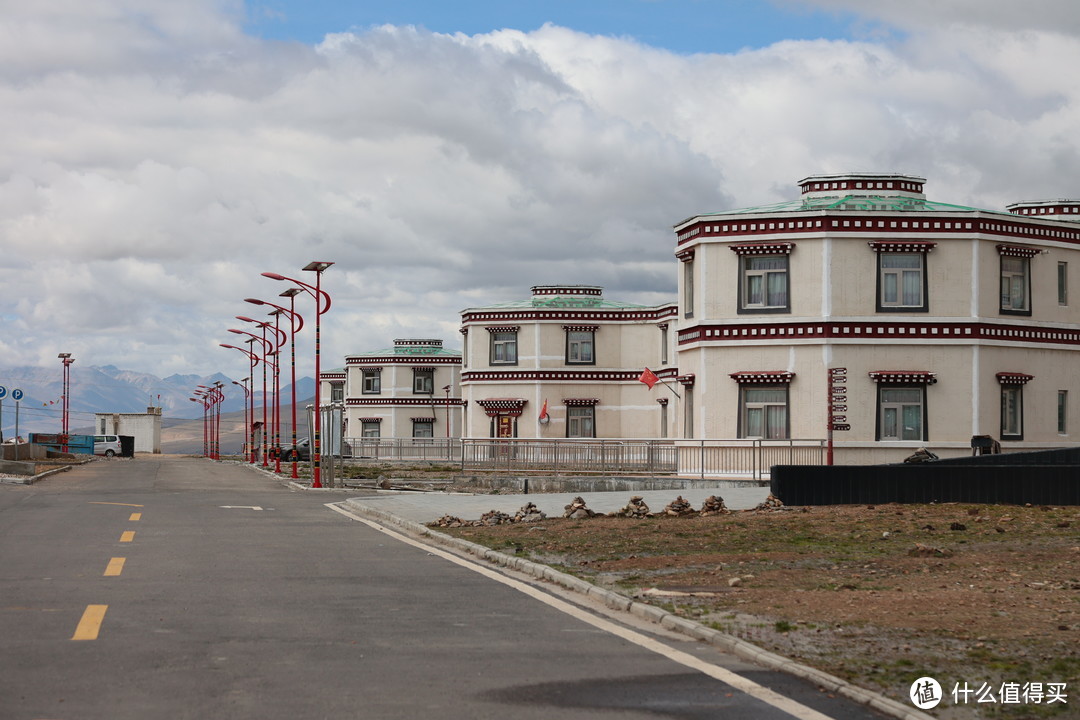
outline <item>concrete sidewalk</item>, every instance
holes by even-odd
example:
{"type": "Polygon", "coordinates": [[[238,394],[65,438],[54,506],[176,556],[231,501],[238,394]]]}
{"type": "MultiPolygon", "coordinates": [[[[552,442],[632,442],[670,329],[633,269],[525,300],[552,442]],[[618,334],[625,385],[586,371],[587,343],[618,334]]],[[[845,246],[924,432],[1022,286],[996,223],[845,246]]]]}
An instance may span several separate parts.
{"type": "Polygon", "coordinates": [[[700,508],[706,498],[715,495],[722,497],[727,507],[733,510],[750,509],[763,502],[769,496],[769,488],[726,485],[721,482],[715,488],[601,492],[509,494],[458,494],[381,491],[376,495],[351,498],[347,500],[350,505],[387,513],[403,519],[424,524],[435,521],[448,514],[467,521],[479,519],[484,513],[493,510],[512,515],[528,502],[532,502],[549,517],[562,517],[565,506],[580,496],[585,500],[588,508],[599,513],[609,513],[624,507],[633,496],[640,495],[653,512],[659,512],[680,495],[696,508],[700,508]]]}

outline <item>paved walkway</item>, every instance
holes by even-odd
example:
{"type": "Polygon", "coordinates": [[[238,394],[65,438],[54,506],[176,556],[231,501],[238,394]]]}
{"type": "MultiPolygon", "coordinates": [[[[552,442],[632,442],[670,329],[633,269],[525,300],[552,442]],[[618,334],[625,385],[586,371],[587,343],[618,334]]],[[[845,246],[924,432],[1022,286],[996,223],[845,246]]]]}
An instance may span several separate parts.
{"type": "Polygon", "coordinates": [[[717,495],[723,498],[727,507],[736,510],[753,508],[769,496],[769,487],[745,487],[725,486],[721,485],[715,488],[601,492],[511,494],[453,494],[382,491],[376,495],[351,498],[347,501],[350,505],[386,512],[401,518],[421,523],[432,522],[447,514],[466,520],[478,520],[485,512],[496,510],[512,515],[529,501],[550,517],[562,517],[565,507],[576,497],[582,497],[590,509],[600,513],[608,513],[624,507],[632,496],[641,495],[653,512],[658,512],[680,495],[699,509],[708,496],[717,495]]]}

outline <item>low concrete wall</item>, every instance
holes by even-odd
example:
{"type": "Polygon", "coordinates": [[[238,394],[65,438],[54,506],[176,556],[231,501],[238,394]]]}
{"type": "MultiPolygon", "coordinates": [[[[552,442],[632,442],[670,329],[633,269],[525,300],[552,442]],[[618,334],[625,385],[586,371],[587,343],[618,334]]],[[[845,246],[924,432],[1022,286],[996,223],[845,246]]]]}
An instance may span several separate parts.
{"type": "Polygon", "coordinates": [[[29,462],[6,460],[0,460],[0,473],[9,475],[32,476],[36,474],[37,463],[33,462],[29,462]]]}
{"type": "Polygon", "coordinates": [[[759,481],[705,480],[671,477],[593,477],[587,476],[575,477],[536,475],[538,476],[498,476],[492,475],[471,477],[467,475],[462,478],[470,483],[484,488],[504,490],[515,492],[601,492],[606,491],[629,492],[649,490],[711,489],[722,485],[729,486],[733,485],[758,487],[767,484],[759,481]]]}

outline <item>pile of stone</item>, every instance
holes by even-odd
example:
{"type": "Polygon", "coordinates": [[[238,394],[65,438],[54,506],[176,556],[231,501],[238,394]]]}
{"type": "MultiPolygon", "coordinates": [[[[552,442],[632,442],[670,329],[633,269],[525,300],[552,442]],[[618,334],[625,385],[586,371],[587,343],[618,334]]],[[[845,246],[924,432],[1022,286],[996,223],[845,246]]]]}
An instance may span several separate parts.
{"type": "Polygon", "coordinates": [[[575,498],[572,502],[564,507],[564,518],[573,519],[581,519],[594,517],[599,514],[587,507],[584,499],[580,496],[575,498]]]}
{"type": "Polygon", "coordinates": [[[663,513],[669,516],[679,517],[692,515],[696,513],[691,503],[683,499],[681,495],[665,507],[663,513]]]}
{"type": "Polygon", "coordinates": [[[513,519],[514,522],[523,523],[538,522],[546,519],[546,514],[541,511],[534,503],[530,502],[520,508],[513,519]]]}
{"type": "Polygon", "coordinates": [[[613,517],[626,517],[640,519],[651,517],[651,511],[642,496],[632,496],[628,504],[619,510],[609,513],[613,517]]]}
{"type": "Polygon", "coordinates": [[[464,521],[459,518],[448,514],[429,524],[431,526],[437,527],[454,528],[470,526],[473,523],[464,521]]]}
{"type": "Polygon", "coordinates": [[[490,510],[482,515],[479,521],[475,524],[478,526],[493,526],[512,523],[514,522],[514,518],[507,514],[496,510],[490,510]]]}
{"type": "Polygon", "coordinates": [[[784,509],[784,503],[774,495],[770,494],[765,501],[754,508],[755,511],[770,511],[784,509]]]}
{"type": "Polygon", "coordinates": [[[722,497],[713,495],[706,498],[700,511],[700,516],[712,516],[731,513],[731,512],[726,506],[722,497]]]}

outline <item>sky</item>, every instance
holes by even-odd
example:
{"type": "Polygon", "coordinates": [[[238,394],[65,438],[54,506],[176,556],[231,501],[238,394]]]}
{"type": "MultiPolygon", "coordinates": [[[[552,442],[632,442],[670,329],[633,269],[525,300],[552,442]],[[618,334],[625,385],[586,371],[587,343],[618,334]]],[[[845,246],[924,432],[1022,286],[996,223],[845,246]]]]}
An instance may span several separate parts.
{"type": "MultiPolygon", "coordinates": [[[[277,0],[0,0],[0,366],[60,367],[56,354],[69,351],[80,363],[156,374],[247,375],[247,358],[218,344],[239,344],[230,329],[256,330],[235,315],[263,319],[267,310],[244,302],[249,297],[285,304],[278,294],[292,285],[261,276],[269,271],[310,283],[309,261],[334,262],[321,277],[333,305],[321,318],[323,367],[341,367],[346,355],[390,347],[395,338],[442,338],[447,347],[460,348],[460,310],[529,297],[530,286],[565,283],[603,286],[607,298],[650,305],[674,301],[677,275],[672,226],[692,215],[793,199],[801,178],[820,173],[897,171],[927,178],[926,195],[935,200],[998,210],[1015,201],[1080,196],[1080,91],[1080,9],[1073,0],[905,0],[623,0],[486,2],[277,0]]],[[[312,374],[314,302],[306,293],[296,300],[309,325],[297,339],[303,374],[312,374]]]]}

